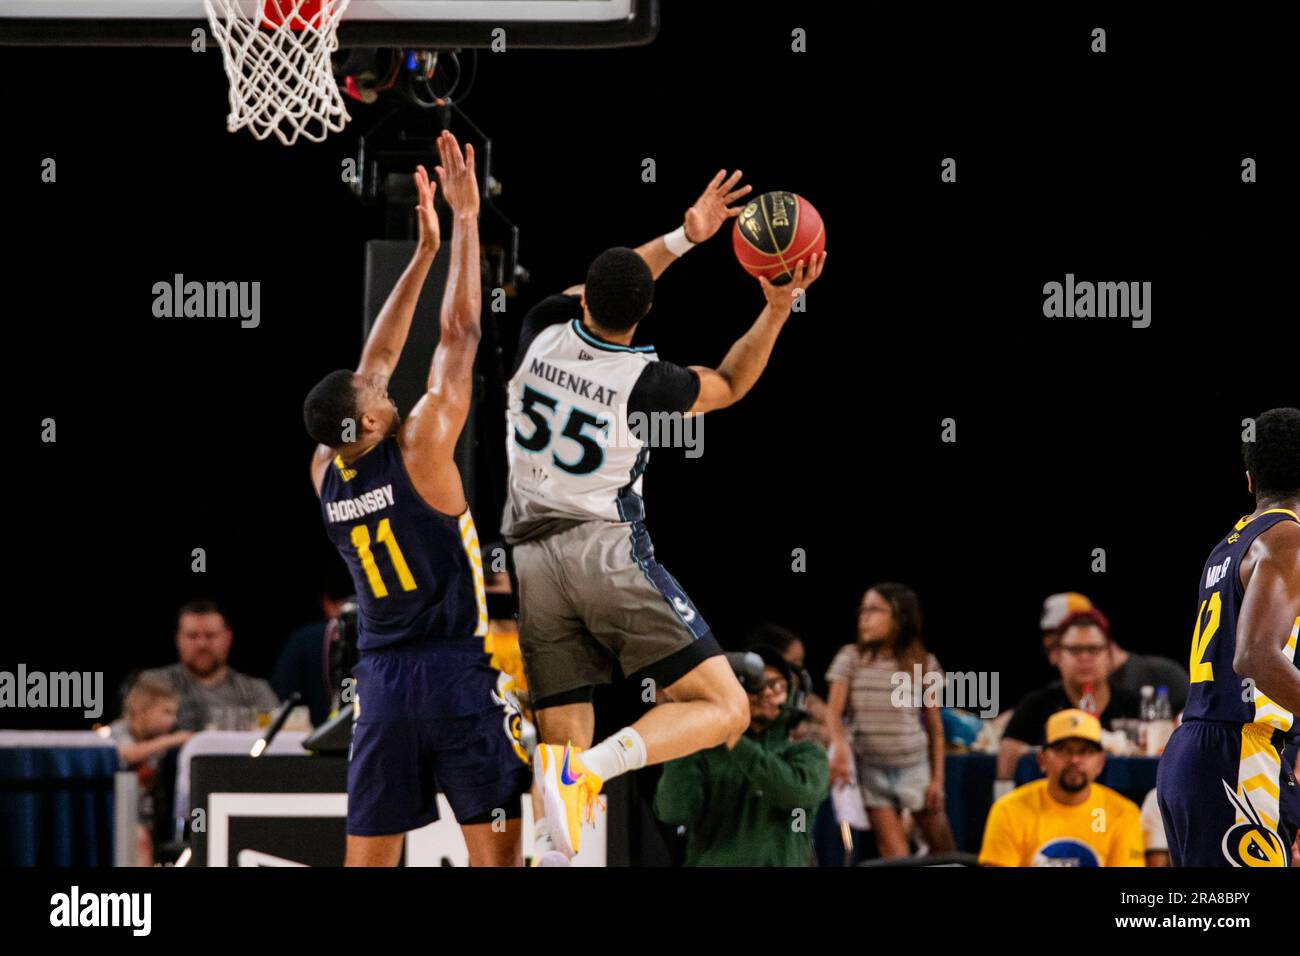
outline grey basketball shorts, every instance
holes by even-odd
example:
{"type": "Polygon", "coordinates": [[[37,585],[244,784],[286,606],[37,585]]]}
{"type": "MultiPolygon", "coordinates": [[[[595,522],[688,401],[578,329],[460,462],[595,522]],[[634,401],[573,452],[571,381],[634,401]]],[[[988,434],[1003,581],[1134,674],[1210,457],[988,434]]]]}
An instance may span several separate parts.
{"type": "Polygon", "coordinates": [[[537,708],[590,700],[593,686],[612,682],[616,666],[623,676],[653,679],[658,688],[666,688],[707,658],[723,653],[701,614],[669,572],[656,561],[648,532],[638,523],[591,520],[533,541],[516,544],[512,550],[519,590],[520,643],[532,704],[537,708]]]}

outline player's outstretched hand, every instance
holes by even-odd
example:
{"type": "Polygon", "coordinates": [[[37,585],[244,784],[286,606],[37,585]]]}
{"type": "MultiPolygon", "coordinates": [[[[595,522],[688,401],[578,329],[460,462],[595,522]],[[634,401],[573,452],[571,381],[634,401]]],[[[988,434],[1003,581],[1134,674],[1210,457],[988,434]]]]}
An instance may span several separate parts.
{"type": "Polygon", "coordinates": [[[773,285],[765,276],[759,276],[759,281],[768,303],[775,309],[789,311],[796,297],[819,278],[823,270],[828,253],[815,254],[806,260],[801,259],[795,266],[792,281],[780,286],[773,285]]]}
{"type": "Polygon", "coordinates": [[[725,221],[738,215],[744,207],[729,205],[747,195],[753,188],[748,185],[735,188],[743,173],[738,169],[728,177],[725,169],[718,171],[704,191],[685,215],[684,226],[687,240],[699,244],[714,235],[725,221]]]}
{"type": "Polygon", "coordinates": [[[418,239],[420,248],[435,256],[440,246],[440,229],[437,215],[434,209],[434,197],[437,187],[436,183],[431,182],[424,167],[419,164],[413,176],[418,195],[417,211],[419,235],[418,239]]]}
{"type": "Polygon", "coordinates": [[[467,144],[463,155],[456,137],[446,129],[439,137],[437,142],[441,163],[436,169],[445,199],[456,215],[477,215],[480,203],[479,191],[476,178],[475,153],[472,144],[467,144]]]}

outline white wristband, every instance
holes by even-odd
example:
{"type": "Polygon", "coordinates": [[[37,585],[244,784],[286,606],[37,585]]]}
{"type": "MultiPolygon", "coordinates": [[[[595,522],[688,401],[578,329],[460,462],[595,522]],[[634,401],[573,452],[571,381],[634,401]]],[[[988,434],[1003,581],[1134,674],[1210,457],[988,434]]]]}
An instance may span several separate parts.
{"type": "Polygon", "coordinates": [[[675,256],[680,257],[695,247],[696,243],[691,242],[686,236],[684,225],[663,236],[663,240],[668,250],[675,256]]]}

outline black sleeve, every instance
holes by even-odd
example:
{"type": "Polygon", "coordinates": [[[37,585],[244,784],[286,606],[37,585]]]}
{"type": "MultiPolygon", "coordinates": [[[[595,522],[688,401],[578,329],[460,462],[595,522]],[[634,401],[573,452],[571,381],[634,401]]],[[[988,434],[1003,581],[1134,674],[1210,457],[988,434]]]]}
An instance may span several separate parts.
{"type": "Polygon", "coordinates": [[[700,382],[697,373],[688,368],[668,362],[657,361],[648,364],[635,383],[628,398],[627,407],[628,413],[639,412],[646,414],[658,412],[686,412],[691,408],[699,394],[700,382]]]}
{"type": "Polygon", "coordinates": [[[1050,687],[1029,692],[1016,707],[1004,731],[1004,738],[1016,740],[1032,745],[1042,745],[1045,739],[1045,725],[1052,712],[1050,700],[1050,687]]]}
{"type": "MultiPolygon", "coordinates": [[[[1111,697],[1102,721],[1104,727],[1108,730],[1112,729],[1111,724],[1115,719],[1140,719],[1141,699],[1139,695],[1125,688],[1113,687],[1111,691],[1111,697]]],[[[1177,710],[1172,711],[1176,714],[1177,710]]]]}
{"type": "Polygon", "coordinates": [[[523,358],[532,342],[539,333],[551,326],[578,318],[582,315],[581,297],[577,295],[556,294],[543,299],[531,308],[525,316],[522,325],[518,344],[508,377],[513,377],[522,363],[523,358]]]}

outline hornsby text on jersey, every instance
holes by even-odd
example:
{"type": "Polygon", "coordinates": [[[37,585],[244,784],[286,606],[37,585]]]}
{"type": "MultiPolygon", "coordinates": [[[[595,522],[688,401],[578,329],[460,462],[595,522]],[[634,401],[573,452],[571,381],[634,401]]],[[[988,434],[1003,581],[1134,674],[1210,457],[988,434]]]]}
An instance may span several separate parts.
{"type": "Polygon", "coordinates": [[[335,501],[325,501],[324,506],[328,521],[332,523],[356,519],[391,506],[395,503],[393,489],[391,483],[365,493],[357,497],[335,501]]]}

